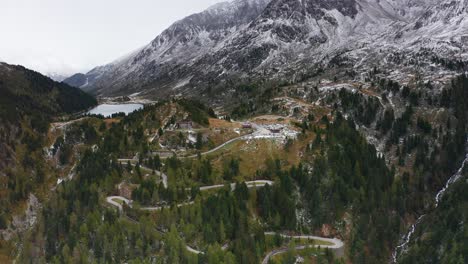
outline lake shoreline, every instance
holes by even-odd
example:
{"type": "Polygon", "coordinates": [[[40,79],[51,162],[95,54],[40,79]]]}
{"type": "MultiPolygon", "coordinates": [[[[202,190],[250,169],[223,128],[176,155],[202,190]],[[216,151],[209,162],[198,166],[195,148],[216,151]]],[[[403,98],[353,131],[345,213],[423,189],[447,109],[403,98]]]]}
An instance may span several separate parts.
{"type": "Polygon", "coordinates": [[[90,110],[85,113],[85,115],[102,115],[107,118],[108,118],[115,114],[121,113],[125,113],[125,115],[128,115],[136,111],[140,110],[144,108],[144,104],[132,103],[112,103],[114,104],[108,103],[101,103],[97,105],[97,106],[90,110]]]}

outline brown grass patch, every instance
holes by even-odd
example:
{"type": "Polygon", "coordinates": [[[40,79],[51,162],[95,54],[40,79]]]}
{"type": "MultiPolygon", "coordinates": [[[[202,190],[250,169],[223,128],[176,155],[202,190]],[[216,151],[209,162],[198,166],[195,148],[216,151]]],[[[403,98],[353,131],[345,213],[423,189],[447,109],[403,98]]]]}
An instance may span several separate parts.
{"type": "Polygon", "coordinates": [[[252,122],[263,125],[274,124],[279,124],[288,125],[293,120],[292,118],[276,115],[262,115],[264,116],[259,116],[252,119],[252,122]]]}
{"type": "Polygon", "coordinates": [[[265,162],[268,158],[273,159],[280,157],[279,154],[281,146],[272,140],[252,140],[248,141],[238,141],[228,145],[224,148],[208,156],[212,161],[213,166],[217,171],[222,172],[224,161],[232,158],[236,158],[240,159],[240,178],[244,180],[252,180],[254,177],[257,170],[264,168],[265,162]]]}
{"type": "Polygon", "coordinates": [[[13,263],[13,260],[9,257],[11,256],[6,255],[4,252],[0,252],[0,263],[8,264],[13,263]]]}
{"type": "Polygon", "coordinates": [[[241,128],[241,124],[237,122],[229,122],[225,120],[217,119],[213,118],[209,118],[209,127],[212,128],[231,128],[229,129],[241,128]]]}
{"type": "Polygon", "coordinates": [[[116,123],[120,123],[121,121],[120,119],[112,118],[110,119],[105,119],[104,122],[105,122],[107,127],[109,127],[113,124],[116,123]]]}
{"type": "Polygon", "coordinates": [[[266,159],[278,159],[282,161],[283,169],[288,169],[293,166],[297,166],[300,162],[306,149],[307,144],[315,138],[315,134],[310,133],[297,140],[286,150],[284,145],[277,141],[268,139],[260,139],[245,141],[238,141],[228,145],[224,148],[207,156],[212,160],[213,167],[219,172],[222,173],[224,161],[232,158],[236,158],[240,159],[240,176],[238,180],[253,180],[257,171],[260,170],[265,169],[266,159]]]}

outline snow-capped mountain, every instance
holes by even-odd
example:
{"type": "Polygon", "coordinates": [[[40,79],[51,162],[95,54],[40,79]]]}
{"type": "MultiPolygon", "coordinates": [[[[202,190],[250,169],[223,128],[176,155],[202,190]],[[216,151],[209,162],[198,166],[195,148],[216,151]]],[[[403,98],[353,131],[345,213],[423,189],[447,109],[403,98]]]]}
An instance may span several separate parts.
{"type": "Polygon", "coordinates": [[[291,80],[316,68],[351,67],[354,71],[363,73],[372,67],[381,65],[399,70],[429,67],[434,58],[468,61],[468,0],[238,0],[218,4],[201,13],[190,16],[175,23],[145,47],[108,65],[99,67],[88,73],[84,88],[105,95],[119,95],[139,92],[151,96],[173,93],[192,92],[203,86],[218,85],[226,80],[263,78],[291,80]]]}
{"type": "Polygon", "coordinates": [[[57,82],[61,82],[66,79],[68,78],[68,76],[58,73],[49,73],[47,74],[46,75],[46,76],[57,82]]]}
{"type": "Polygon", "coordinates": [[[146,46],[128,55],[123,57],[108,65],[98,67],[87,73],[88,83],[81,82],[82,88],[86,90],[97,90],[105,94],[114,93],[125,93],[130,90],[135,91],[156,81],[173,80],[175,74],[180,68],[194,63],[202,56],[214,50],[233,35],[247,26],[263,11],[269,0],[234,0],[236,1],[219,3],[200,13],[189,16],[176,22],[146,46]]]}

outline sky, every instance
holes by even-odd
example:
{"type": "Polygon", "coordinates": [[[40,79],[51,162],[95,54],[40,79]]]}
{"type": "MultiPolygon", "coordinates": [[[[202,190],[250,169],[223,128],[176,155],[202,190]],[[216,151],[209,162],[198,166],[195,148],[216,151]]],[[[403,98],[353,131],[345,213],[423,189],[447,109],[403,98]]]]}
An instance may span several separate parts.
{"type": "Polygon", "coordinates": [[[191,14],[202,11],[212,5],[223,0],[1,0],[0,15],[0,60],[12,64],[20,64],[28,68],[47,74],[71,75],[78,72],[86,72],[97,66],[106,64],[147,44],[174,22],[191,14]]]}

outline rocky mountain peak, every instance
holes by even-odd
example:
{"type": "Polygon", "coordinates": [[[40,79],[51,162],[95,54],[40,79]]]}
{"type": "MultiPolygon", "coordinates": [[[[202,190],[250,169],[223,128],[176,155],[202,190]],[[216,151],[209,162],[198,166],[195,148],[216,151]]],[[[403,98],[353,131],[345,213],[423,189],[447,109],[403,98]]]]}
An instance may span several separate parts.
{"type": "Polygon", "coordinates": [[[376,63],[387,63],[386,57],[395,53],[417,54],[420,50],[433,52],[438,56],[449,58],[455,56],[468,57],[463,39],[468,38],[467,0],[253,0],[236,0],[217,4],[202,12],[176,22],[145,47],[124,58],[103,67],[99,67],[87,74],[88,88],[99,94],[112,95],[123,95],[138,92],[151,96],[182,92],[197,93],[197,87],[215,84],[234,77],[239,78],[295,79],[295,72],[303,71],[312,65],[319,64],[326,67],[339,56],[339,61],[346,61],[357,70],[365,70],[376,63]]]}

